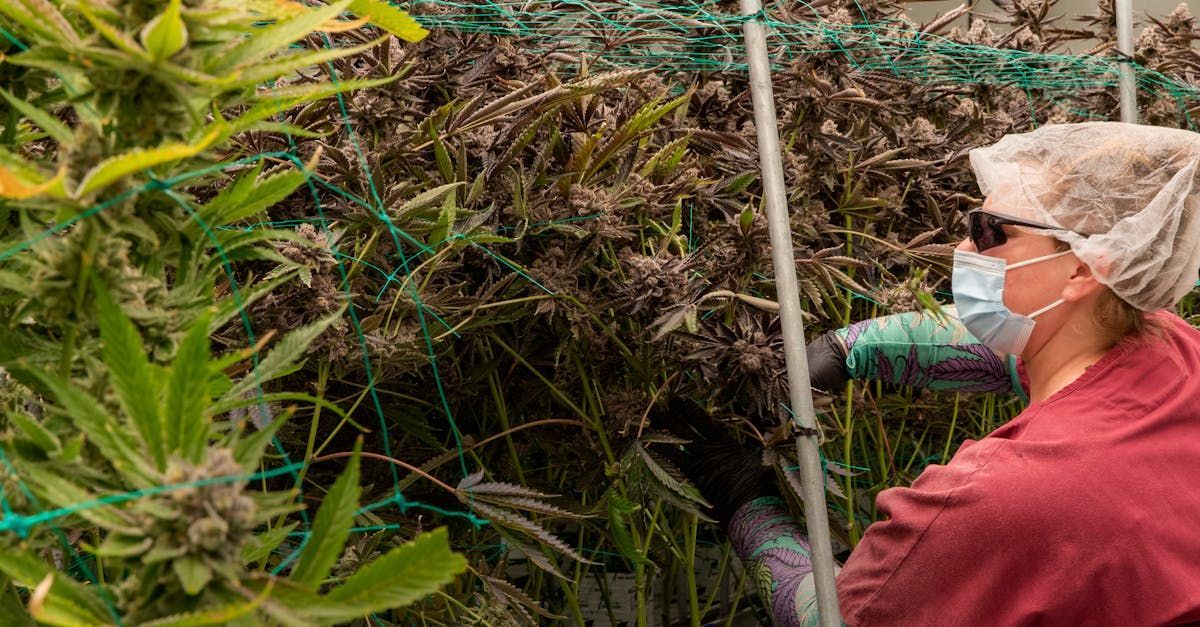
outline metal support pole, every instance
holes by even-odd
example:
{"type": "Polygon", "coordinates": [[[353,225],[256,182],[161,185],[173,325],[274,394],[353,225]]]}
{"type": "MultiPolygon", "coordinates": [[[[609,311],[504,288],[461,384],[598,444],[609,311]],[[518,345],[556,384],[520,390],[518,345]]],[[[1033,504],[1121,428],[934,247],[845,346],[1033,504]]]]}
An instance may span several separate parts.
{"type": "Polygon", "coordinates": [[[1138,119],[1135,72],[1132,63],[1134,51],[1133,32],[1133,11],[1132,0],[1115,0],[1115,11],[1119,51],[1123,56],[1119,74],[1121,122],[1137,123],[1138,119]]]}
{"type": "Polygon", "coordinates": [[[758,143],[778,302],[779,301],[791,406],[802,433],[797,439],[802,488],[802,496],[811,550],[820,625],[834,627],[841,625],[834,575],[834,565],[825,498],[825,482],[815,430],[815,412],[813,406],[792,243],[792,236],[785,191],[771,76],[767,52],[765,26],[755,18],[762,12],[760,0],[741,0],[742,14],[751,17],[743,23],[758,143]]]}

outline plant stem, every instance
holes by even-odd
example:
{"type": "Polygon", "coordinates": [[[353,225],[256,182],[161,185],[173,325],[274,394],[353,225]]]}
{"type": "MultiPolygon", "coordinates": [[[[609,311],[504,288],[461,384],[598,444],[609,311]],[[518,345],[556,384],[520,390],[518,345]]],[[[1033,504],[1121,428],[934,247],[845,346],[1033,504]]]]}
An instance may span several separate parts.
{"type": "Polygon", "coordinates": [[[687,579],[691,623],[691,627],[701,627],[701,614],[699,608],[699,603],[696,578],[695,558],[699,519],[694,515],[689,515],[686,522],[685,535],[685,567],[687,579]]]}
{"type": "Polygon", "coordinates": [[[960,399],[960,394],[956,394],[952,414],[952,420],[940,461],[944,464],[948,462],[950,448],[953,441],[959,413],[960,399]]]}
{"type": "MultiPolygon", "coordinates": [[[[304,459],[313,459],[322,406],[318,404],[314,406],[307,439],[304,459]]],[[[321,361],[318,365],[318,369],[316,385],[316,394],[317,398],[323,398],[328,381],[330,366],[329,361],[321,361]]],[[[299,470],[295,484],[299,488],[302,484],[308,468],[308,464],[299,470]]]]}

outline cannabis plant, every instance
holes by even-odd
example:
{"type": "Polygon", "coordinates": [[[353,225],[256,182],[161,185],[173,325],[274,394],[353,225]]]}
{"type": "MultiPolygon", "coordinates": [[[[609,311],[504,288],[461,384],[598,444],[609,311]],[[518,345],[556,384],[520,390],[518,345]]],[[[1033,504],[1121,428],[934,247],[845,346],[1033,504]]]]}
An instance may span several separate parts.
{"type": "Polygon", "coordinates": [[[444,531],[422,535],[367,564],[349,563],[331,578],[358,514],[360,488],[357,452],[309,521],[292,488],[303,462],[281,467],[263,455],[292,410],[278,410],[283,401],[345,414],[322,398],[281,390],[278,378],[294,373],[313,338],[336,321],[344,308],[271,344],[269,332],[247,349],[226,338],[214,356],[211,337],[237,317],[254,338],[245,307],[306,270],[302,264],[278,252],[285,245],[314,248],[314,241],[286,230],[245,228],[312,178],[314,160],[295,153],[239,154],[235,147],[246,134],[314,135],[276,117],[291,108],[393,79],[339,80],[328,64],[399,37],[413,42],[426,34],[408,15],[380,0],[344,0],[313,6],[292,2],[19,0],[0,5],[4,38],[0,68],[0,210],[5,228],[0,238],[0,321],[7,339],[0,358],[6,373],[3,505],[3,612],[6,624],[331,624],[410,603],[449,581],[465,564],[450,552],[444,531]],[[361,46],[328,46],[330,33],[376,28],[361,46]]]}
{"type": "MultiPolygon", "coordinates": [[[[11,365],[14,377],[53,402],[41,405],[41,418],[17,412],[10,415],[15,428],[8,467],[19,477],[30,514],[9,512],[3,520],[10,532],[38,534],[38,525],[82,531],[96,544],[66,549],[102,577],[93,586],[82,585],[40,560],[40,551],[12,542],[0,554],[0,570],[16,585],[34,591],[27,603],[29,615],[39,622],[64,625],[121,623],[137,625],[230,624],[333,624],[409,603],[440,587],[465,568],[463,558],[450,553],[445,530],[419,536],[343,578],[327,594],[320,591],[340,558],[360,504],[358,452],[328,492],[309,529],[298,534],[298,522],[284,522],[300,508],[293,490],[261,490],[251,483],[275,432],[288,418],[287,412],[274,416],[263,430],[250,432],[224,418],[233,410],[264,401],[243,393],[292,371],[306,347],[334,318],[288,333],[240,379],[225,374],[254,356],[250,349],[213,357],[209,346],[209,312],[202,313],[187,331],[174,358],[161,365],[149,360],[137,329],[103,288],[95,289],[103,366],[111,383],[112,401],[39,368],[11,365]],[[274,558],[283,543],[297,536],[307,538],[287,576],[275,575],[286,563],[274,558]],[[65,446],[57,433],[80,433],[95,451],[65,446]]],[[[16,597],[9,593],[6,615],[17,615],[16,597]]],[[[258,473],[260,479],[281,471],[258,473]]]]}
{"type": "MultiPolygon", "coordinates": [[[[359,92],[342,107],[326,101],[288,115],[292,123],[336,119],[325,136],[296,140],[306,155],[321,149],[318,169],[355,198],[321,191],[342,251],[352,250],[351,299],[363,318],[368,352],[386,362],[384,373],[366,371],[355,332],[321,338],[330,363],[322,389],[355,400],[374,382],[404,459],[451,486],[460,476],[458,447],[495,482],[518,481],[533,493],[571,496],[601,521],[536,513],[531,524],[485,513],[496,524],[472,534],[489,569],[477,586],[491,591],[511,559],[509,581],[553,611],[587,620],[579,598],[591,582],[631,574],[639,619],[648,620],[652,596],[684,598],[668,579],[689,572],[702,502],[671,468],[655,407],[684,396],[727,418],[730,436],[768,443],[785,478],[790,468],[782,355],[747,76],[734,52],[738,21],[725,2],[682,14],[669,2],[592,1],[504,14],[487,2],[417,4],[427,17],[446,25],[414,48],[380,47],[334,63],[344,75],[370,81],[405,71],[398,81],[359,92]],[[593,563],[557,559],[562,540],[593,563]],[[386,224],[371,209],[391,207],[386,224]],[[649,51],[665,62],[647,70],[649,51]],[[361,153],[345,148],[357,136],[361,153]]],[[[999,3],[988,11],[955,10],[926,24],[906,24],[900,1],[772,5],[774,80],[797,265],[809,331],[814,334],[874,315],[938,307],[949,286],[950,242],[963,236],[962,210],[981,201],[966,159],[970,149],[1045,123],[1117,117],[1112,82],[1084,90],[1040,72],[1063,61],[1063,41],[1096,38],[1095,56],[1106,57],[1115,37],[1110,0],[1076,29],[1052,14],[1050,1],[999,3]],[[955,54],[928,58],[935,35],[955,54]]],[[[991,398],[977,399],[854,386],[847,393],[819,398],[835,535],[852,546],[876,513],[873,494],[911,481],[926,464],[946,458],[962,438],[983,436],[1014,409],[991,398]]],[[[1182,83],[1196,83],[1195,23],[1185,6],[1145,28],[1138,60],[1182,83]]],[[[342,280],[335,262],[313,267],[312,290],[294,281],[249,309],[278,328],[320,320],[329,304],[314,288],[342,280]]],[[[1147,80],[1141,102],[1148,121],[1185,126],[1191,100],[1147,80]]],[[[275,221],[312,219],[308,205],[284,202],[268,211],[275,221]]],[[[444,490],[414,477],[408,494],[431,499],[444,490]]],[[[699,624],[717,615],[702,596],[687,618],[699,624]]],[[[376,410],[364,401],[350,413],[363,421],[376,410]]],[[[602,587],[608,609],[630,604],[602,587]]],[[[362,34],[336,34],[343,46],[362,43],[362,34]]],[[[459,502],[480,512],[492,502],[467,498],[459,502]]],[[[477,615],[491,617],[497,602],[481,602],[477,615]]]]}

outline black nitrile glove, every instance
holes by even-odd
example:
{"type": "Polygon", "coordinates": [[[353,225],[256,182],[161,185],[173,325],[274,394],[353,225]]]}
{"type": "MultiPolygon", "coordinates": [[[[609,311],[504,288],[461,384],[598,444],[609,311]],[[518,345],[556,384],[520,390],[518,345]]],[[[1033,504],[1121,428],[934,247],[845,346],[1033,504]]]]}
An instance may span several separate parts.
{"type": "Polygon", "coordinates": [[[762,464],[762,451],[740,443],[735,440],[731,429],[720,424],[698,405],[686,399],[673,399],[665,410],[661,410],[652,418],[652,423],[666,428],[679,437],[691,441],[680,448],[666,453],[668,459],[680,469],[712,505],[709,515],[726,528],[734,514],[742,505],[758,497],[777,495],[772,469],[762,464]]]}
{"type": "Polygon", "coordinates": [[[819,390],[830,392],[840,389],[850,378],[846,368],[846,349],[841,340],[836,336],[836,332],[831,330],[821,335],[807,345],[806,350],[811,386],[819,390]]]}

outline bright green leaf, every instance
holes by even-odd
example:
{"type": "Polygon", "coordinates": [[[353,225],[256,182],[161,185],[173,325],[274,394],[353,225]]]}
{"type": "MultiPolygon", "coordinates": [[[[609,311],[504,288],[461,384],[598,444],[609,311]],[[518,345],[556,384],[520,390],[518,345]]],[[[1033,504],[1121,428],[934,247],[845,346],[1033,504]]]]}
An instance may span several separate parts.
{"type": "Polygon", "coordinates": [[[307,180],[307,174],[301,170],[290,169],[280,172],[274,173],[253,182],[252,193],[238,203],[229,203],[209,224],[214,227],[228,225],[254,216],[284,199],[307,180]]]}
{"type": "MultiPolygon", "coordinates": [[[[291,18],[280,20],[269,26],[257,30],[240,44],[225,54],[216,57],[223,68],[232,69],[243,65],[259,63],[288,48],[292,44],[303,39],[317,30],[320,25],[337,17],[348,5],[347,0],[340,0],[327,5],[304,11],[291,18]]],[[[209,67],[210,72],[220,72],[214,67],[209,67]]]]}
{"type": "Polygon", "coordinates": [[[0,88],[0,93],[10,105],[45,131],[60,144],[67,147],[73,146],[75,142],[74,134],[69,127],[47,112],[22,99],[16,98],[10,91],[0,88]]]}
{"type": "Polygon", "coordinates": [[[95,287],[98,323],[103,346],[103,359],[109,371],[118,401],[146,445],[151,457],[159,470],[165,469],[165,456],[163,438],[164,426],[159,411],[160,392],[150,372],[150,365],[143,342],[131,320],[123,313],[105,286],[97,283],[95,287]]]}
{"type": "Polygon", "coordinates": [[[221,85],[227,88],[248,87],[289,76],[294,72],[307,68],[315,67],[334,60],[359,54],[376,47],[382,40],[373,40],[365,44],[284,55],[265,62],[259,62],[220,80],[221,85]]]}
{"type": "Polygon", "coordinates": [[[190,595],[195,595],[201,592],[213,577],[212,569],[198,558],[191,556],[186,556],[172,561],[172,568],[179,580],[185,592],[190,595]]]}
{"type": "Polygon", "coordinates": [[[181,0],[169,0],[168,5],[163,13],[156,16],[144,26],[140,34],[140,39],[143,46],[153,59],[159,61],[169,58],[184,48],[187,42],[188,35],[186,26],[181,15],[181,0]]]}
{"type": "Polygon", "coordinates": [[[208,325],[211,314],[210,310],[199,317],[185,335],[173,363],[164,398],[165,443],[167,454],[176,454],[193,461],[199,461],[208,433],[209,418],[204,410],[210,401],[208,363],[210,352],[208,325]]]}
{"type": "Polygon", "coordinates": [[[423,40],[429,32],[406,12],[396,7],[386,0],[353,0],[349,7],[350,12],[363,17],[368,17],[371,23],[408,42],[417,42],[423,40]]]}
{"type": "Polygon", "coordinates": [[[276,344],[268,355],[259,362],[258,367],[239,382],[224,396],[223,400],[238,397],[262,384],[283,375],[294,371],[296,362],[305,352],[310,344],[333,323],[341,319],[343,312],[339,311],[323,319],[295,330],[285,336],[276,344]]]}
{"type": "Polygon", "coordinates": [[[153,471],[144,458],[144,451],[119,427],[121,423],[109,414],[99,401],[71,384],[41,370],[16,367],[12,372],[19,376],[27,376],[48,388],[64,412],[112,464],[120,472],[126,473],[127,479],[144,487],[152,484],[153,471]]]}
{"type": "Polygon", "coordinates": [[[323,582],[341,555],[358,507],[361,488],[359,484],[359,467],[362,442],[360,438],[345,471],[341,474],[325,497],[314,521],[307,545],[291,575],[292,581],[315,588],[323,582]]]}
{"type": "MultiPolygon", "coordinates": [[[[97,587],[84,585],[64,576],[56,576],[45,604],[48,609],[71,608],[72,612],[79,620],[78,624],[109,624],[111,619],[104,601],[99,597],[97,587]]],[[[30,589],[35,588],[53,569],[27,552],[10,548],[0,552],[0,570],[17,584],[30,589]]]]}
{"type": "Polygon", "coordinates": [[[257,534],[250,538],[242,548],[241,557],[244,564],[251,565],[267,558],[288,536],[297,527],[299,523],[292,523],[287,525],[279,526],[257,534]]]}
{"type": "Polygon", "coordinates": [[[73,194],[73,198],[79,198],[104,188],[127,176],[137,173],[149,168],[199,154],[224,134],[227,130],[223,122],[217,121],[208,132],[195,143],[189,144],[174,142],[150,149],[135,149],[126,153],[109,158],[94,167],[86,174],[73,194]]]}
{"type": "Polygon", "coordinates": [[[117,533],[110,533],[93,553],[102,557],[130,557],[140,555],[150,549],[153,543],[153,538],[126,535],[117,533]]]}
{"type": "Polygon", "coordinates": [[[346,604],[347,613],[339,619],[344,620],[387,609],[404,607],[436,591],[466,570],[466,559],[450,550],[446,528],[438,528],[394,549],[361,569],[341,586],[331,591],[327,596],[330,600],[346,604]]]}
{"type": "Polygon", "coordinates": [[[8,414],[9,421],[20,430],[23,435],[36,445],[40,449],[48,454],[54,454],[61,451],[61,443],[57,436],[43,426],[38,420],[23,411],[15,411],[8,414]]]}

